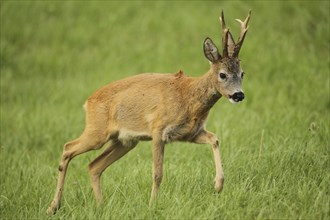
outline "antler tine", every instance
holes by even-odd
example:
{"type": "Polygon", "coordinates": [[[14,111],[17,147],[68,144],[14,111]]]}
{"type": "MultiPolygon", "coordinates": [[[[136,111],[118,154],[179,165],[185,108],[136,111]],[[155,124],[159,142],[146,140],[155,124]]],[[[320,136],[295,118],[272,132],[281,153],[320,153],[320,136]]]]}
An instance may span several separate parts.
{"type": "Polygon", "coordinates": [[[235,46],[235,48],[233,56],[237,57],[238,55],[244,40],[246,34],[248,29],[248,23],[250,19],[251,13],[251,9],[248,14],[248,15],[244,21],[244,22],[239,19],[234,19],[240,24],[241,30],[240,35],[238,41],[238,42],[235,46]]]}
{"type": "Polygon", "coordinates": [[[225,22],[223,9],[221,12],[221,16],[219,17],[222,27],[222,29],[223,31],[226,27],[225,22]]]}
{"type": "Polygon", "coordinates": [[[228,57],[228,44],[227,46],[228,38],[228,34],[229,30],[226,26],[224,17],[224,13],[222,9],[221,16],[219,17],[222,29],[222,41],[223,53],[223,57],[228,57]]]}

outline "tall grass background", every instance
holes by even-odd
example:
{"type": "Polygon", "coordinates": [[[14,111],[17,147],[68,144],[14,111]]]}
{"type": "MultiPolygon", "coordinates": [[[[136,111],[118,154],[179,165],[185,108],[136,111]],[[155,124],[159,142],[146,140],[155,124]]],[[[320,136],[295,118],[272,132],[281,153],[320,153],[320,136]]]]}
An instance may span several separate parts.
{"type": "Polygon", "coordinates": [[[89,181],[86,165],[103,151],[90,152],[73,159],[69,167],[62,206],[53,219],[295,219],[326,219],[330,218],[329,203],[329,125],[330,121],[329,70],[329,1],[196,1],[192,2],[176,1],[167,2],[133,1],[1,1],[1,111],[0,162],[1,174],[0,219],[45,219],[47,208],[52,199],[55,188],[58,164],[64,143],[79,136],[84,127],[84,113],[82,106],[87,97],[100,87],[115,80],[145,72],[174,73],[181,69],[189,76],[198,76],[208,71],[209,65],[202,52],[202,42],[208,35],[220,46],[221,41],[219,21],[220,10],[224,9],[227,23],[236,39],[240,30],[234,19],[245,17],[249,9],[253,9],[249,30],[240,54],[241,64],[246,74],[243,85],[246,97],[243,103],[234,106],[222,98],[211,110],[206,128],[217,134],[220,140],[222,157],[226,180],[223,191],[217,195],[213,190],[214,165],[210,146],[176,143],[167,145],[165,151],[165,174],[156,207],[148,208],[148,201],[152,183],[151,172],[151,142],[142,142],[132,151],[105,171],[102,182],[105,201],[101,207],[96,207],[89,181]]]}

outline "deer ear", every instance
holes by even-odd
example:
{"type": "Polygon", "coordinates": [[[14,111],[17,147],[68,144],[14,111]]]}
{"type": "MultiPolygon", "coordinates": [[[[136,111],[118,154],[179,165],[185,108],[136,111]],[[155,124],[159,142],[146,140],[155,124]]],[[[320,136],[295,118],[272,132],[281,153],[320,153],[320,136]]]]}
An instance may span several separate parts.
{"type": "Polygon", "coordinates": [[[228,53],[229,57],[232,57],[234,53],[235,46],[235,42],[231,33],[229,31],[228,34],[228,39],[227,43],[228,53]]]}
{"type": "Polygon", "coordinates": [[[214,63],[221,58],[220,53],[219,55],[218,49],[210,38],[207,37],[204,41],[203,50],[204,48],[204,54],[207,59],[211,62],[214,63]]]}

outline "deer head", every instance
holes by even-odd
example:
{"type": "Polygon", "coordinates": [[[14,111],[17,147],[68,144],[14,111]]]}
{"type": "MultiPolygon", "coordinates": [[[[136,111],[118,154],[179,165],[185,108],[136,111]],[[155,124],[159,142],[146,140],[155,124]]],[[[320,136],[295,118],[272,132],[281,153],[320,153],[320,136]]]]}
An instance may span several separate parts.
{"type": "Polygon", "coordinates": [[[248,29],[248,24],[251,15],[251,11],[249,11],[248,15],[244,21],[237,19],[236,20],[240,25],[241,30],[239,38],[236,44],[232,35],[229,30],[226,26],[224,18],[224,14],[222,10],[220,20],[222,31],[222,43],[223,51],[221,56],[218,49],[211,39],[207,37],[204,42],[204,54],[211,64],[211,70],[213,77],[214,86],[219,93],[229,99],[233,103],[238,103],[244,99],[244,94],[241,86],[244,73],[240,65],[240,61],[238,57],[241,48],[246,34],[248,29]]]}

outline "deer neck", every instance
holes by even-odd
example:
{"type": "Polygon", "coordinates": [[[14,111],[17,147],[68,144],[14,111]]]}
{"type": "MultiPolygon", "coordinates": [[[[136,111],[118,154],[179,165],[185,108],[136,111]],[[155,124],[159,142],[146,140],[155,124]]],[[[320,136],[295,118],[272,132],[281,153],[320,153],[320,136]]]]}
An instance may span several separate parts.
{"type": "Polygon", "coordinates": [[[212,82],[212,72],[210,71],[205,74],[197,78],[196,79],[195,77],[190,86],[190,91],[188,95],[191,96],[186,100],[191,100],[190,106],[192,106],[192,110],[196,113],[202,115],[209,112],[209,111],[217,101],[221,98],[221,94],[217,91],[212,82]]]}

